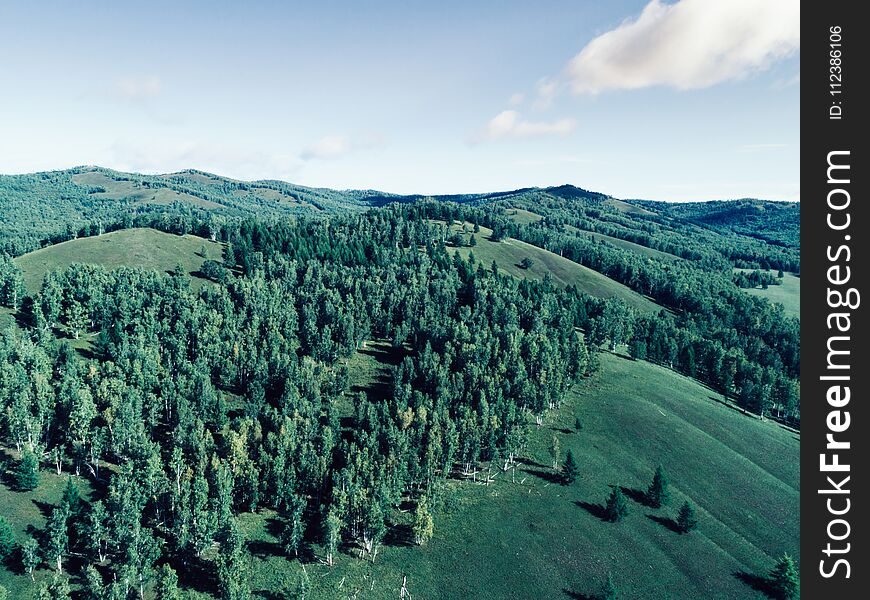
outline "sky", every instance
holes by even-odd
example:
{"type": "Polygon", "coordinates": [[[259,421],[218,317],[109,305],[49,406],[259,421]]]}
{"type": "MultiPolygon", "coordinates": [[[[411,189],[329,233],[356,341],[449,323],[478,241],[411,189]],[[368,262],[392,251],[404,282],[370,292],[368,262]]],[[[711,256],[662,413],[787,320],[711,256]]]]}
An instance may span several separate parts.
{"type": "Polygon", "coordinates": [[[165,173],[194,168],[240,179],[280,179],[303,185],[428,194],[494,191],[525,187],[570,184],[619,197],[679,201],[752,197],[799,201],[799,0],[633,0],[443,1],[199,2],[0,1],[0,173],[11,174],[92,165],[146,173],[165,173]]]}

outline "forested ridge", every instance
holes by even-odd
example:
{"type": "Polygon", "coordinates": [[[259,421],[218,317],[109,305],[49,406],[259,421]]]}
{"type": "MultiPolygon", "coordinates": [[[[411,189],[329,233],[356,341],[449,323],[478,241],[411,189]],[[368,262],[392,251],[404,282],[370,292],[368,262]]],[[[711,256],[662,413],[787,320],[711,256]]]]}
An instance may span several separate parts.
{"type": "Polygon", "coordinates": [[[42,469],[73,475],[60,505],[51,508],[45,530],[32,532],[7,554],[25,577],[44,564],[62,574],[44,592],[62,599],[70,582],[83,598],[173,597],[173,589],[204,581],[204,592],[231,599],[250,597],[246,543],[239,519],[265,507],[278,513],[281,550],[293,561],[315,554],[329,566],[344,548],[374,562],[386,538],[404,534],[420,545],[432,537],[434,512],[446,502],[446,480],[514,466],[525,448],[528,434],[576,381],[595,370],[599,350],[625,348],[634,359],[656,362],[703,381],[753,412],[799,423],[799,326],[781,307],[744,293],[735,283],[732,268],[799,270],[799,250],[785,233],[772,243],[740,232],[699,226],[686,216],[625,214],[603,203],[606,196],[571,187],[439,198],[401,197],[372,192],[314,190],[277,182],[237,183],[196,172],[157,177],[98,172],[146,188],[159,185],[217,205],[143,203],[141,198],[105,198],[106,189],[74,183],[69,177],[94,170],[0,177],[3,218],[0,300],[18,319],[0,338],[0,436],[13,451],[12,484],[22,491],[38,488],[42,469]],[[28,296],[13,256],[53,242],[134,227],[196,235],[222,243],[224,256],[204,263],[201,274],[211,282],[195,291],[181,268],[166,272],[83,264],[47,273],[38,292],[28,296]],[[640,315],[618,298],[596,299],[578,289],[513,277],[474,257],[472,239],[482,225],[498,240],[519,239],[585,265],[651,298],[664,307],[658,314],[640,315]],[[347,359],[373,339],[387,340],[396,358],[387,395],[348,393],[347,359]],[[646,257],[593,238],[596,232],[673,254],[677,260],[646,257]],[[538,212],[542,220],[526,224],[511,221],[506,208],[538,212]],[[93,503],[80,498],[75,478],[85,478],[96,492],[93,503]],[[468,235],[450,237],[444,223],[468,223],[468,235]],[[446,250],[450,244],[472,245],[468,261],[446,250]],[[289,205],[262,190],[272,190],[298,201],[289,205]],[[397,514],[411,506],[413,522],[403,524],[397,514]],[[70,214],[69,225],[57,228],[58,215],[70,214]]]}

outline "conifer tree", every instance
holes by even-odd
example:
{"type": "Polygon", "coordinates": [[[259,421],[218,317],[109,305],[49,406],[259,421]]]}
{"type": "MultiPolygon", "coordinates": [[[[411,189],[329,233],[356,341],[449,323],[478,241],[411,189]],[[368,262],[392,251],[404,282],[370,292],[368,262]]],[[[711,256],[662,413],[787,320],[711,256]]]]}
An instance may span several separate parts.
{"type": "Polygon", "coordinates": [[[562,468],[562,481],[563,485],[569,485],[575,482],[579,472],[578,467],[574,458],[573,452],[569,449],[567,452],[565,461],[562,468]]]}
{"type": "Polygon", "coordinates": [[[783,554],[772,571],[769,577],[770,582],[773,589],[778,596],[784,600],[789,600],[800,597],[800,578],[794,560],[787,554],[783,554]]]}
{"type": "Polygon", "coordinates": [[[646,495],[647,499],[651,506],[658,508],[668,503],[670,499],[668,488],[668,479],[662,467],[658,466],[656,470],[652,481],[649,487],[646,495]]]}
{"type": "Polygon", "coordinates": [[[23,491],[30,491],[36,489],[39,483],[39,460],[36,454],[29,447],[25,446],[22,451],[21,458],[15,474],[15,482],[18,488],[23,491]]]}
{"type": "Polygon", "coordinates": [[[606,520],[613,522],[618,522],[624,518],[628,513],[627,503],[623,494],[620,488],[616,485],[613,489],[607,501],[605,512],[606,520]]]}
{"type": "Polygon", "coordinates": [[[681,533],[687,533],[697,528],[698,522],[694,509],[687,499],[682,506],[679,512],[677,522],[678,527],[681,533]]]}

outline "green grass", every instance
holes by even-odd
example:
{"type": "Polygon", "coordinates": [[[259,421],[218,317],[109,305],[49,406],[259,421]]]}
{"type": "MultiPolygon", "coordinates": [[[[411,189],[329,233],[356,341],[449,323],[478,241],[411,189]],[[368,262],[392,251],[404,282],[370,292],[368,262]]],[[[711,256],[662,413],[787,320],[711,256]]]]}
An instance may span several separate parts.
{"type": "MultiPolygon", "coordinates": [[[[766,289],[758,288],[754,288],[744,289],[745,292],[760,297],[766,298],[771,302],[783,305],[785,315],[800,318],[800,277],[797,277],[790,273],[785,273],[781,285],[775,286],[770,286],[766,289]]],[[[777,272],[772,270],[767,272],[775,276],[777,272]]],[[[753,269],[734,269],[749,272],[753,269]]]]}
{"type": "Polygon", "coordinates": [[[603,204],[610,206],[621,212],[628,214],[649,215],[653,215],[655,213],[641,207],[613,198],[609,198],[611,199],[605,200],[603,204]]]}
{"type": "MultiPolygon", "coordinates": [[[[515,277],[542,280],[548,272],[556,284],[566,287],[572,285],[593,296],[601,298],[618,297],[637,310],[644,313],[655,313],[661,310],[661,306],[624,285],[596,271],[533,245],[511,238],[498,242],[491,241],[491,230],[485,227],[480,227],[480,233],[474,234],[477,242],[475,247],[447,248],[451,252],[457,252],[466,259],[472,251],[477,260],[488,266],[494,261],[500,269],[515,277]],[[530,258],[534,263],[527,270],[519,266],[523,258],[530,258]]],[[[451,231],[460,231],[462,226],[455,224],[451,226],[451,231]]]]}
{"type": "Polygon", "coordinates": [[[509,208],[504,211],[507,217],[515,223],[522,224],[531,224],[542,220],[543,216],[539,214],[526,210],[518,208],[509,208]]]}
{"type": "Polygon", "coordinates": [[[78,185],[100,187],[106,191],[93,193],[94,198],[115,199],[130,198],[141,204],[169,205],[177,202],[189,204],[208,209],[221,209],[222,205],[185,193],[162,187],[143,187],[139,182],[124,180],[117,180],[98,172],[86,172],[76,174],[71,177],[72,181],[78,185]]]}
{"type": "MultiPolygon", "coordinates": [[[[223,258],[221,244],[191,235],[179,236],[145,228],[136,228],[117,231],[98,236],[77,239],[54,245],[17,257],[15,261],[22,270],[28,294],[34,294],[40,289],[44,275],[50,271],[64,269],[75,263],[98,264],[111,268],[126,266],[166,271],[172,271],[180,261],[187,273],[192,275],[198,271],[206,258],[219,261],[223,258]],[[205,257],[198,255],[203,247],[207,250],[205,257]]],[[[193,275],[192,286],[196,288],[204,284],[204,280],[193,275]]]]}

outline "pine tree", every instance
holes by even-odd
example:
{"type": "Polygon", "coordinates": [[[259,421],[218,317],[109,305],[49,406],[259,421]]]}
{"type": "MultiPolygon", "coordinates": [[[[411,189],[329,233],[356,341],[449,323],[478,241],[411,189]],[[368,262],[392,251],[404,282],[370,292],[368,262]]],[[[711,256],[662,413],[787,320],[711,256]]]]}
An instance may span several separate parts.
{"type": "Polygon", "coordinates": [[[694,509],[687,499],[682,506],[679,512],[677,522],[678,527],[681,533],[687,533],[695,529],[698,524],[694,509]]]}
{"type": "Polygon", "coordinates": [[[624,518],[628,513],[627,503],[621,490],[618,486],[614,487],[607,501],[605,510],[606,520],[613,522],[618,522],[624,518]]]}
{"type": "Polygon", "coordinates": [[[569,485],[575,482],[579,472],[578,467],[574,458],[573,452],[569,449],[567,452],[565,461],[562,468],[562,481],[563,485],[569,485]]]}
{"type": "Polygon", "coordinates": [[[772,587],[778,597],[787,600],[800,597],[800,580],[798,572],[793,560],[788,554],[783,554],[770,574],[769,579],[772,587]]]}
{"type": "Polygon", "coordinates": [[[23,491],[32,491],[39,485],[39,460],[36,454],[30,448],[25,446],[22,452],[21,458],[15,474],[15,482],[18,488],[23,491]]]}
{"type": "Polygon", "coordinates": [[[658,508],[668,503],[670,499],[668,488],[668,479],[662,467],[658,466],[656,470],[652,481],[646,494],[647,500],[651,506],[658,508]]]}
{"type": "Polygon", "coordinates": [[[14,533],[11,525],[5,517],[0,516],[0,564],[4,564],[11,555],[15,547],[14,533]]]}
{"type": "Polygon", "coordinates": [[[62,506],[65,506],[71,516],[76,517],[80,514],[82,506],[81,502],[80,493],[77,486],[73,481],[71,477],[69,477],[64,489],[61,502],[62,506]]]}

